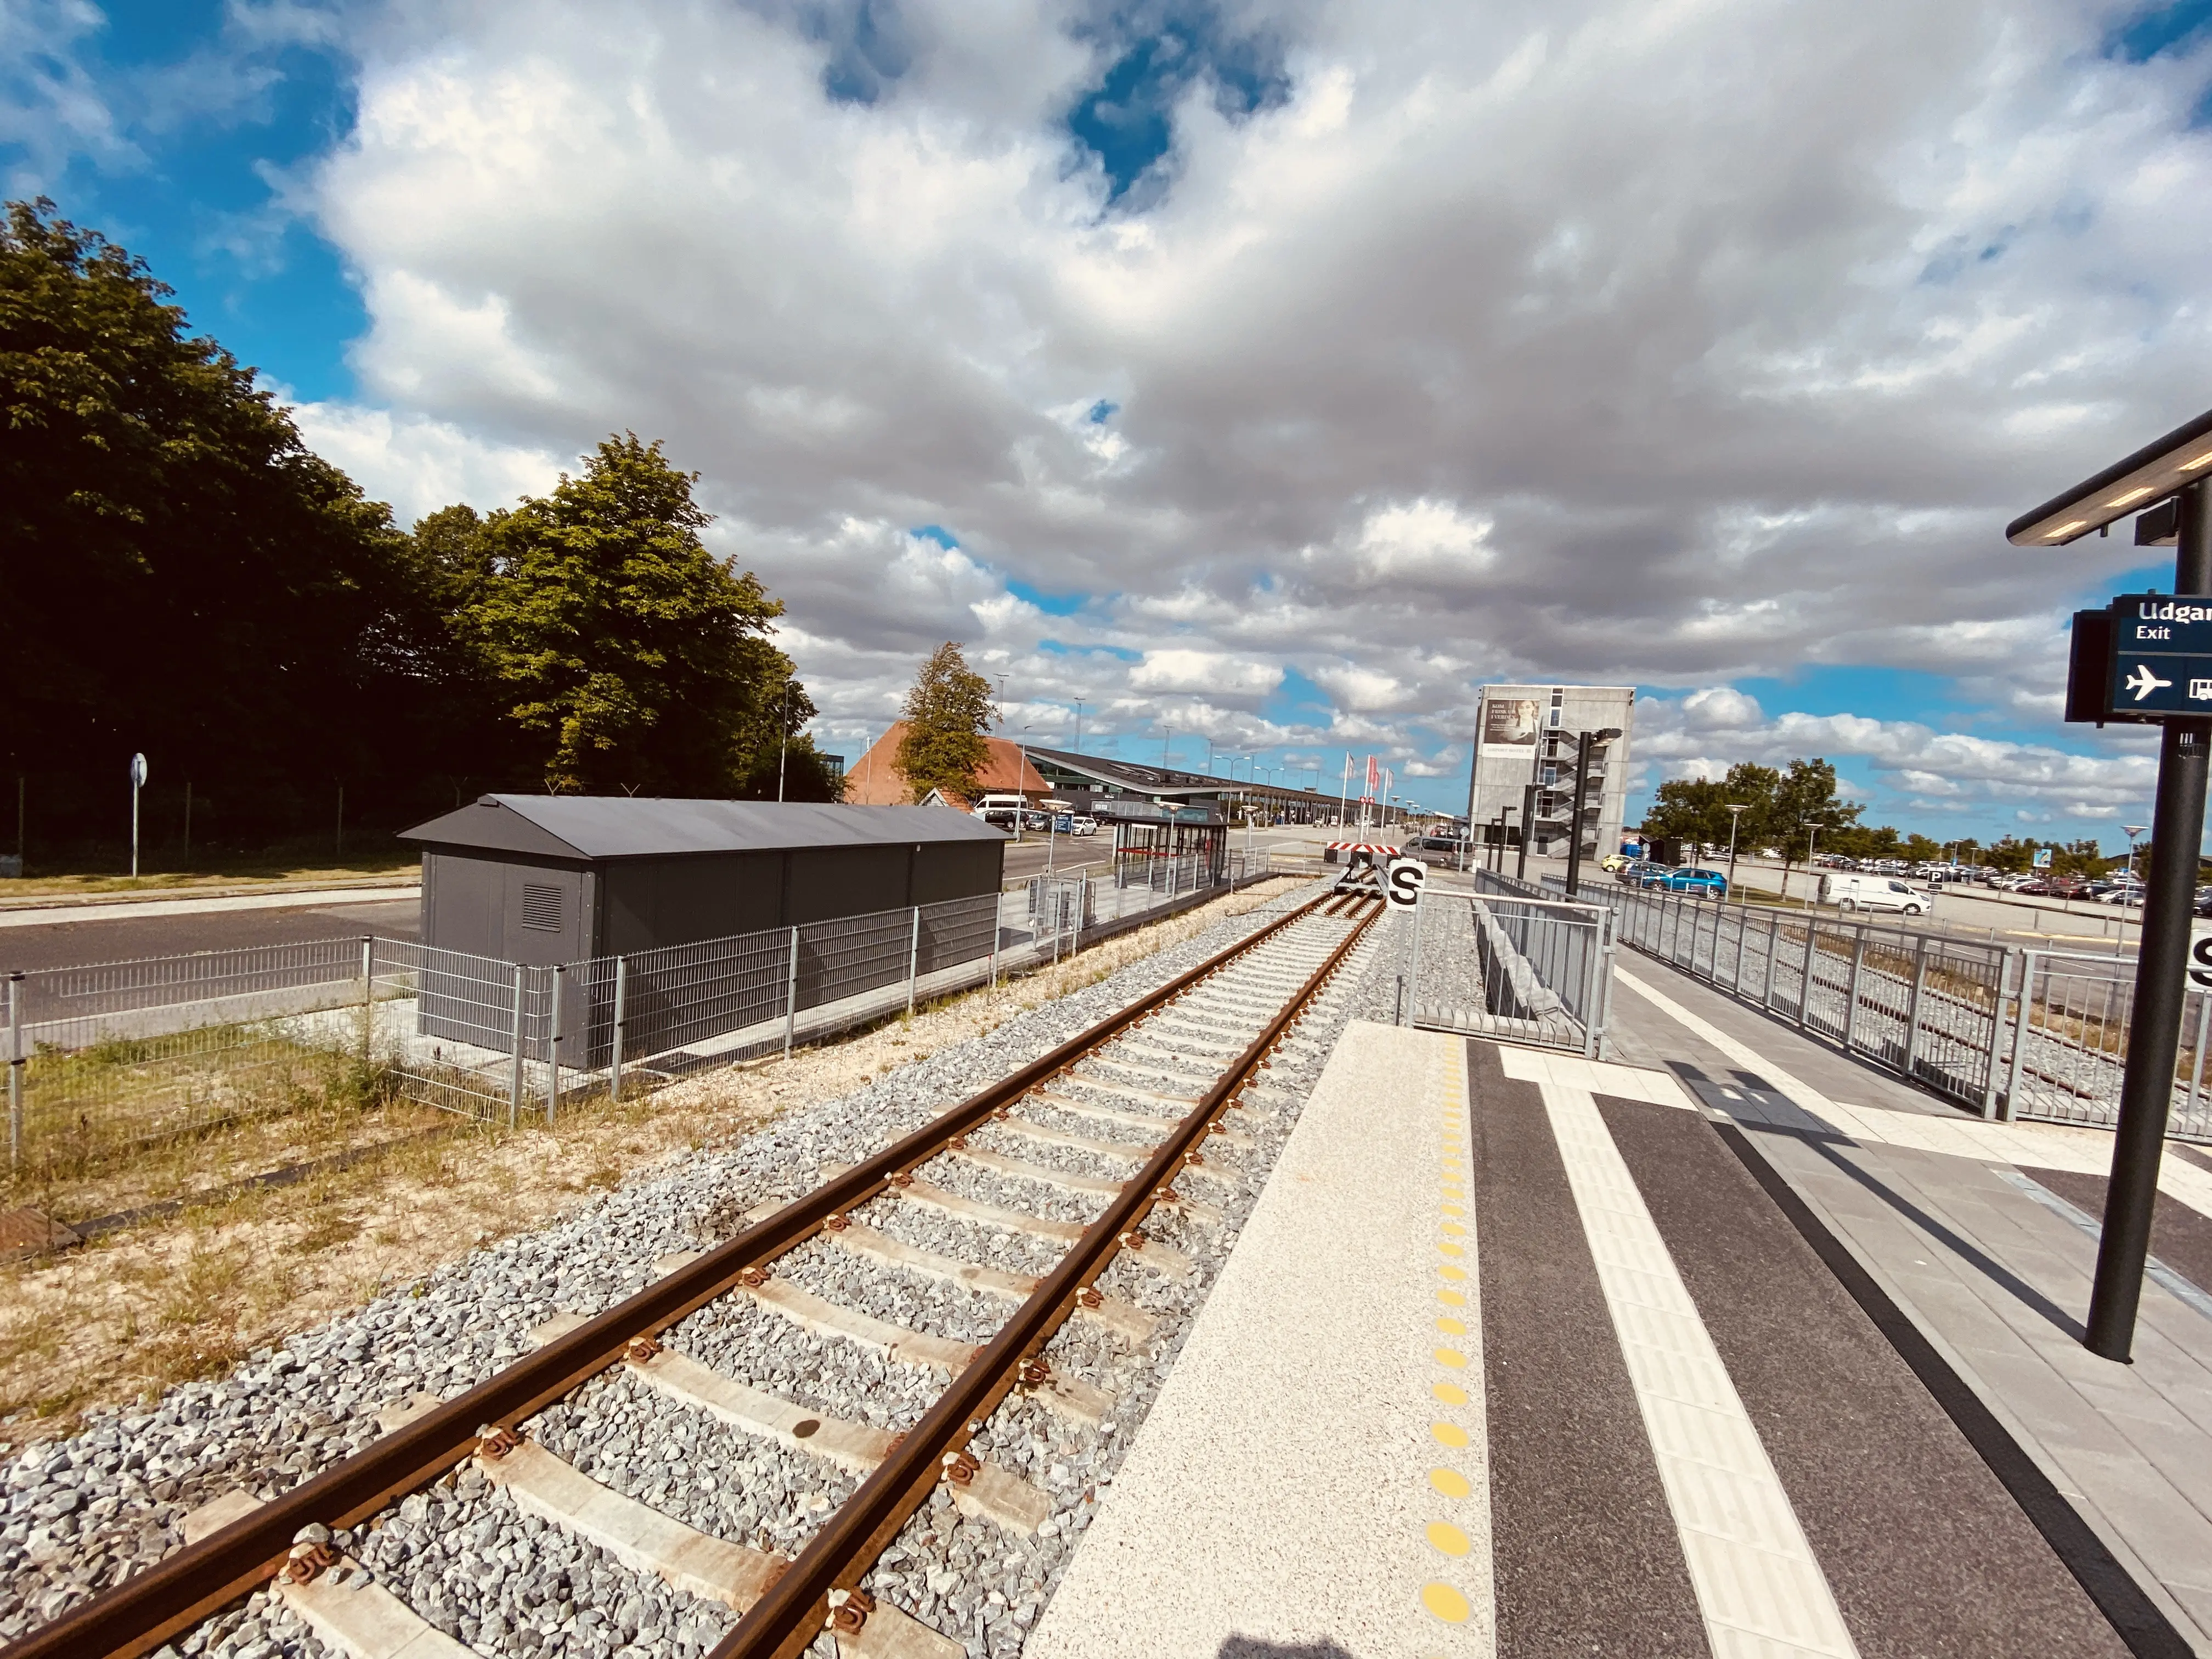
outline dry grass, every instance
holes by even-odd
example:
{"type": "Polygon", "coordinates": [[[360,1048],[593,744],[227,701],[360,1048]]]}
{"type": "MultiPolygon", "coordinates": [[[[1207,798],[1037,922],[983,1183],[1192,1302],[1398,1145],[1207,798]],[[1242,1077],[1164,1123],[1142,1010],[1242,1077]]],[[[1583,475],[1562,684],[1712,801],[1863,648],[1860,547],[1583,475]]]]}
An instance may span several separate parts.
{"type": "Polygon", "coordinates": [[[1267,902],[1296,883],[1267,883],[1120,938],[1016,981],[953,997],[871,1030],[757,1066],[714,1071],[616,1106],[599,1097],[565,1105],[558,1128],[508,1132],[447,1119],[448,1133],[389,1143],[373,1158],[290,1187],[262,1189],[103,1238],[65,1257],[0,1267],[0,1449],[69,1433],[86,1409],[149,1397],[176,1382],[222,1373],[246,1354],[416,1279],[489,1240],[538,1229],[607,1189],[704,1143],[751,1133],[789,1109],[848,1093],[872,1078],[993,1030],[1016,1014],[1100,981],[1121,967],[1267,902]]]}
{"type": "Polygon", "coordinates": [[[280,883],[341,883],[410,874],[419,869],[419,854],[412,848],[399,848],[337,861],[325,858],[289,859],[274,855],[234,860],[219,867],[188,872],[149,872],[133,878],[126,873],[64,872],[32,876],[0,884],[0,902],[61,896],[145,893],[190,897],[196,889],[252,890],[258,884],[280,883]]]}

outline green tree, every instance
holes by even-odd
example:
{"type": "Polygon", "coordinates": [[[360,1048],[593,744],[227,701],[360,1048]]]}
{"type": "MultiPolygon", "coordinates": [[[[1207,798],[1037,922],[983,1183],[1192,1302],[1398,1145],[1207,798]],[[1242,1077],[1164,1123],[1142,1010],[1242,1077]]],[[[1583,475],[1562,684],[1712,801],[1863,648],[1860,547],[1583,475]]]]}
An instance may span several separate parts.
{"type": "Polygon", "coordinates": [[[977,779],[990,753],[983,734],[993,722],[989,682],[970,669],[958,644],[948,641],[925,662],[906,698],[902,713],[908,726],[898,748],[897,765],[917,803],[935,789],[967,799],[977,793],[977,779]]]}
{"type": "MultiPolygon", "coordinates": [[[[481,568],[481,591],[462,616],[465,633],[506,690],[507,715],[527,736],[547,787],[566,792],[733,796],[757,779],[764,743],[772,767],[778,702],[793,679],[791,662],[765,635],[782,608],[750,573],[735,574],[705,547],[698,534],[712,520],[691,498],[696,476],[670,466],[659,445],[627,434],[601,442],[579,477],[564,475],[550,495],[489,516],[480,530],[482,552],[456,555],[453,580],[471,580],[481,568]]],[[[793,716],[803,720],[815,711],[801,690],[793,716]]]]}
{"type": "Polygon", "coordinates": [[[1810,856],[1817,845],[1829,843],[1832,834],[1855,825],[1863,806],[1838,799],[1836,771],[1831,763],[1817,758],[1791,760],[1778,781],[1765,830],[1768,838],[1782,848],[1786,864],[1810,856]]]}
{"type": "Polygon", "coordinates": [[[1739,849],[1755,847],[1765,835],[1781,775],[1772,769],[1740,762],[1719,781],[1695,779],[1671,781],[1658,786],[1653,807],[1644,817],[1646,833],[1725,847],[1730,839],[1730,804],[1746,806],[1735,836],[1739,849]]]}
{"type": "Polygon", "coordinates": [[[422,732],[410,557],[387,511],[305,447],[289,416],[215,340],[190,333],[185,315],[143,262],[41,201],[8,204],[0,243],[0,611],[11,744],[18,766],[115,777],[134,748],[147,750],[168,778],[377,772],[395,763],[422,732]]]}

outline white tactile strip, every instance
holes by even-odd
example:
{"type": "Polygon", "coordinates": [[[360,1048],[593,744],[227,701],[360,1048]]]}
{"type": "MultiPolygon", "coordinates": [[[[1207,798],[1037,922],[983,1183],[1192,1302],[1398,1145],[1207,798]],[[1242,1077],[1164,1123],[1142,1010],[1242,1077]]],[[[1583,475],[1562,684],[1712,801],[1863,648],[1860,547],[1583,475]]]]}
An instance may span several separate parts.
{"type": "MultiPolygon", "coordinates": [[[[1540,1066],[1504,1049],[1507,1074],[1538,1083],[1678,1530],[1715,1659],[1856,1655],[1855,1644],[1771,1462],[1586,1085],[1524,1077],[1540,1066]]],[[[1603,1092],[1683,1105],[1679,1087],[1660,1074],[1605,1066],[1603,1092]],[[1616,1087],[1640,1078],[1642,1087],[1616,1087]]],[[[1538,1055],[1546,1072],[1561,1062],[1538,1055]]]]}

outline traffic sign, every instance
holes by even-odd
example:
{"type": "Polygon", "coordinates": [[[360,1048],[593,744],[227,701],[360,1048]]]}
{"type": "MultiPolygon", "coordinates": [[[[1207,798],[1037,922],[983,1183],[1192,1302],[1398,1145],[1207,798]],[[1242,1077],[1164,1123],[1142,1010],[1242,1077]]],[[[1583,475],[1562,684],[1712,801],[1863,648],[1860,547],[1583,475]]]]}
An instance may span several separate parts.
{"type": "Polygon", "coordinates": [[[2196,936],[2191,945],[2186,977],[2191,986],[2200,990],[2212,990],[2212,933],[2196,936]]]}
{"type": "Polygon", "coordinates": [[[148,777],[148,765],[143,753],[135,753],[132,757],[130,765],[130,781],[134,788],[143,787],[148,777]]]}
{"type": "Polygon", "coordinates": [[[1417,904],[1425,880],[1426,866],[1420,860],[1402,857],[1390,860],[1385,879],[1385,894],[1388,903],[1393,908],[1411,909],[1417,904]]]}
{"type": "Polygon", "coordinates": [[[2130,714],[2212,714],[2212,603],[2154,594],[2121,596],[2112,602],[2113,629],[2109,708],[2130,714]]]}

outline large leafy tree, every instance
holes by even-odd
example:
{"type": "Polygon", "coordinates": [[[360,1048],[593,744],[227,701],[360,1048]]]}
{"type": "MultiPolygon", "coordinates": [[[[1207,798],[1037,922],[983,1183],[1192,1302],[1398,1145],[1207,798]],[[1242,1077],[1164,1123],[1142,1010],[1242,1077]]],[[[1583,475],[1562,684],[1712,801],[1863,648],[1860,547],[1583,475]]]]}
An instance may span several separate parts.
{"type": "Polygon", "coordinates": [[[405,618],[417,609],[405,539],[343,473],[308,452],[287,413],[215,340],[190,332],[185,313],[143,263],[41,202],[8,204],[0,246],[0,615],[4,617],[4,684],[16,763],[31,769],[118,776],[132,749],[159,756],[169,778],[281,772],[297,777],[378,771],[413,736],[421,653],[405,618]]]}
{"type": "Polygon", "coordinates": [[[1790,760],[1776,787],[1766,828],[1768,838],[1780,846],[1787,862],[1806,858],[1832,833],[1855,826],[1864,807],[1838,798],[1836,769],[1823,758],[1790,760]]]}
{"type": "Polygon", "coordinates": [[[737,574],[705,548],[699,533],[712,520],[691,498],[696,476],[670,465],[659,447],[628,434],[602,441],[579,477],[563,476],[550,495],[489,516],[471,538],[458,520],[446,525],[452,544],[437,562],[475,592],[461,610],[461,628],[502,686],[507,716],[523,733],[547,787],[565,791],[713,796],[757,793],[764,758],[771,787],[778,738],[816,712],[767,632],[782,609],[751,573],[737,574]]]}
{"type": "Polygon", "coordinates": [[[907,726],[897,753],[897,764],[917,803],[936,788],[962,797],[973,796],[990,750],[983,735],[993,722],[989,683],[969,667],[958,644],[947,641],[922,665],[902,711],[907,726]]]}
{"type": "Polygon", "coordinates": [[[1768,833],[1781,775],[1773,769],[1742,762],[1732,767],[1723,780],[1686,779],[1662,782],[1656,792],[1654,805],[1644,817],[1647,833],[1723,846],[1730,841],[1730,804],[1744,805],[1735,838],[1739,848],[1758,846],[1768,833]]]}

